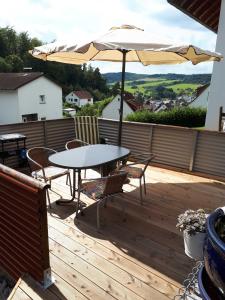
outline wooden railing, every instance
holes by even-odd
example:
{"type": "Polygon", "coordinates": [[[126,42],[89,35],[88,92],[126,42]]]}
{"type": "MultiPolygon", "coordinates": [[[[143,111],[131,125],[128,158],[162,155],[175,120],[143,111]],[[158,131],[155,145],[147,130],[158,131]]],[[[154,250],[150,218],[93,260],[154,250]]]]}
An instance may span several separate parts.
{"type": "MultiPolygon", "coordinates": [[[[200,172],[206,174],[220,176],[225,176],[225,133],[221,132],[201,130],[172,126],[142,123],[128,122],[124,122],[122,136],[122,145],[129,148],[132,152],[137,153],[152,151],[157,156],[153,161],[165,167],[170,166],[194,172],[200,172]]],[[[72,118],[63,119],[4,125],[0,125],[0,134],[18,132],[27,136],[27,147],[42,146],[46,146],[54,149],[58,151],[65,149],[65,143],[69,140],[75,138],[75,133],[74,122],[72,118]]],[[[103,119],[99,118],[100,137],[108,138],[110,144],[116,144],[118,137],[118,121],[103,119]]],[[[15,168],[17,161],[12,158],[5,163],[15,168]]]]}
{"type": "Polygon", "coordinates": [[[49,260],[48,232],[47,221],[46,198],[46,189],[49,186],[40,182],[15,170],[0,164],[0,242],[0,266],[16,280],[24,273],[28,273],[36,280],[46,288],[51,282],[51,272],[49,260]]]}

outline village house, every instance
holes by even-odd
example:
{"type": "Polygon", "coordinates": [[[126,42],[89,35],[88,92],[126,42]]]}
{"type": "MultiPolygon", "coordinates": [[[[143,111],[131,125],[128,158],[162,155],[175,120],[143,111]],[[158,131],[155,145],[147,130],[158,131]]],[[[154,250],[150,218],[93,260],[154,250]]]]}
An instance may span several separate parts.
{"type": "Polygon", "coordinates": [[[0,124],[6,124],[42,120],[57,119],[62,118],[62,88],[51,80],[45,77],[43,73],[37,72],[33,72],[29,73],[0,73],[0,124]]]}
{"type": "MultiPolygon", "coordinates": [[[[120,95],[116,95],[112,101],[103,109],[102,113],[102,117],[108,119],[110,119],[119,120],[119,116],[120,102],[121,97],[120,95]]],[[[125,119],[127,116],[128,115],[136,111],[141,108],[141,104],[136,101],[133,95],[129,93],[125,93],[124,95],[123,108],[123,118],[125,119]]]]}
{"type": "Polygon", "coordinates": [[[93,97],[88,91],[82,90],[76,90],[78,91],[73,91],[66,96],[65,97],[66,102],[70,104],[77,105],[75,106],[81,107],[88,104],[93,104],[93,97]]]}
{"type": "Polygon", "coordinates": [[[210,86],[211,85],[207,84],[202,86],[201,86],[197,88],[196,93],[196,98],[188,105],[191,107],[197,107],[206,108],[207,110],[209,94],[210,86]]]}

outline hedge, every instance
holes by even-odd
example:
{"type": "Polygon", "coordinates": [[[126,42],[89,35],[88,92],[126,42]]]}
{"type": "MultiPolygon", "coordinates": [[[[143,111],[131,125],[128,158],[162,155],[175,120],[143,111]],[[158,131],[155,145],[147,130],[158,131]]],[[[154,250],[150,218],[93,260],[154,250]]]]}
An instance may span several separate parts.
{"type": "Polygon", "coordinates": [[[157,113],[151,112],[147,110],[143,110],[135,112],[127,116],[126,120],[129,121],[138,122],[151,123],[171,125],[177,126],[192,127],[201,127],[205,125],[206,111],[205,109],[199,108],[181,107],[183,108],[175,108],[168,111],[159,112],[157,113]]]}

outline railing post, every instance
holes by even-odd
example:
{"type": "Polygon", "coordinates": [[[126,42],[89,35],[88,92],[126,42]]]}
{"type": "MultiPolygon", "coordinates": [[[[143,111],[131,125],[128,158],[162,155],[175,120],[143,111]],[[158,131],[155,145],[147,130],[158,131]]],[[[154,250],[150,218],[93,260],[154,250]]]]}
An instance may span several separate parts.
{"type": "Polygon", "coordinates": [[[193,137],[192,146],[190,160],[189,167],[189,171],[193,171],[194,161],[195,160],[196,148],[198,139],[199,131],[198,132],[197,130],[193,132],[193,137]]]}
{"type": "Polygon", "coordinates": [[[152,151],[152,147],[153,133],[154,126],[153,125],[150,127],[149,140],[149,151],[151,152],[152,151]]]}
{"type": "Polygon", "coordinates": [[[45,120],[41,122],[43,122],[43,129],[44,143],[44,147],[47,147],[47,134],[46,121],[45,120]]]}
{"type": "Polygon", "coordinates": [[[222,105],[219,109],[219,123],[218,130],[221,131],[222,131],[222,118],[223,112],[223,108],[222,105]]]}

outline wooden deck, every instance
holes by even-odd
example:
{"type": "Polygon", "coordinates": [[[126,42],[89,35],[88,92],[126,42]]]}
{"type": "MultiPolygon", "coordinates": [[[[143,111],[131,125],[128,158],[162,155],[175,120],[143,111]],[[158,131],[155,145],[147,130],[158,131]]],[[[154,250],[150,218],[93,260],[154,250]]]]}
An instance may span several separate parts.
{"type": "MultiPolygon", "coordinates": [[[[183,280],[191,269],[193,262],[184,255],[182,235],[175,228],[177,216],[188,208],[205,208],[209,211],[225,203],[225,186],[222,182],[155,167],[149,167],[146,174],[147,192],[144,206],[139,205],[139,195],[138,182],[132,179],[131,184],[124,187],[127,192],[123,196],[126,203],[127,220],[123,223],[122,219],[120,199],[116,199],[105,208],[101,209],[101,217],[102,229],[98,233],[96,229],[96,206],[89,198],[81,197],[86,204],[85,216],[80,216],[78,220],[74,220],[75,204],[64,206],[56,206],[54,202],[59,198],[56,194],[51,193],[52,209],[48,211],[50,257],[53,274],[56,281],[45,293],[26,276],[21,279],[11,299],[15,300],[40,299],[121,299],[133,300],[144,299],[161,300],[172,299],[176,294],[183,280]]],[[[54,182],[53,189],[59,192],[64,198],[69,199],[69,188],[65,184],[65,177],[54,182]]],[[[92,171],[88,171],[87,177],[92,177],[92,171]]]]}

